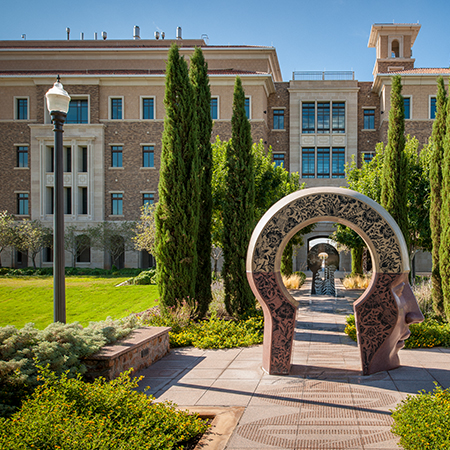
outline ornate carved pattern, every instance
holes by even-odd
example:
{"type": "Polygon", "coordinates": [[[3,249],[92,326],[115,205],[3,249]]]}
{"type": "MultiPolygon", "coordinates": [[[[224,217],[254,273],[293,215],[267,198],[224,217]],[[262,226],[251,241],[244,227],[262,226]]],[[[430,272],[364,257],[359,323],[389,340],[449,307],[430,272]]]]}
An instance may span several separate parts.
{"type": "Polygon", "coordinates": [[[272,319],[272,328],[270,331],[272,336],[270,344],[270,367],[269,372],[279,374],[288,374],[290,369],[290,364],[296,314],[296,309],[285,297],[283,293],[278,286],[274,273],[254,273],[253,277],[255,285],[260,295],[269,309],[272,319]]]}
{"type": "Polygon", "coordinates": [[[399,277],[399,274],[377,274],[377,279],[368,296],[363,302],[354,306],[357,319],[360,350],[362,360],[363,374],[366,375],[370,373],[370,364],[376,353],[391,333],[397,321],[398,315],[398,308],[391,291],[391,286],[394,280],[399,277]]]}
{"type": "Polygon", "coordinates": [[[339,194],[332,193],[324,194],[320,193],[307,196],[294,200],[276,213],[266,225],[260,234],[255,247],[252,272],[275,272],[275,257],[284,237],[292,230],[308,220],[316,218],[328,217],[347,220],[365,233],[373,244],[380,259],[380,271],[386,273],[394,273],[402,271],[401,253],[399,244],[391,227],[378,212],[364,202],[354,198],[339,194]]]}

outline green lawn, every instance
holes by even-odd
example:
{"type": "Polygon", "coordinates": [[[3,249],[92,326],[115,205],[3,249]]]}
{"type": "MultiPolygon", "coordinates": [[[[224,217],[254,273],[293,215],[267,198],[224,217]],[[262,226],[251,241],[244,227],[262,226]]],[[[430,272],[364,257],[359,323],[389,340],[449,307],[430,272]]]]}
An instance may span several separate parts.
{"type": "MultiPolygon", "coordinates": [[[[159,296],[157,286],[153,285],[135,285],[116,287],[116,285],[130,278],[108,278],[71,276],[66,278],[66,319],[67,323],[79,321],[84,327],[92,321],[104,320],[109,316],[115,319],[121,318],[133,313],[143,311],[155,305],[159,296]]],[[[30,322],[34,323],[37,328],[43,329],[53,321],[53,277],[0,277],[0,326],[13,325],[19,328],[30,322]]]]}

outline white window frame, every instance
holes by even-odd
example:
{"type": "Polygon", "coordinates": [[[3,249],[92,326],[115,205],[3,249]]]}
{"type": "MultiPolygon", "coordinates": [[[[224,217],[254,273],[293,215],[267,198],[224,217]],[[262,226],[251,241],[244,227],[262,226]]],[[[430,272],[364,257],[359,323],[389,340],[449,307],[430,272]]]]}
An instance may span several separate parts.
{"type": "Polygon", "coordinates": [[[156,96],[146,95],[141,95],[140,98],[140,119],[143,120],[148,121],[152,121],[156,120],[156,96]],[[144,119],[143,116],[143,100],[145,99],[153,99],[153,119],[144,119]]]}
{"type": "Polygon", "coordinates": [[[15,121],[22,122],[30,120],[30,101],[29,96],[14,96],[13,114],[13,118],[15,121]],[[22,99],[26,99],[27,101],[27,118],[25,119],[16,119],[18,110],[17,105],[17,101],[22,99]]]}
{"type": "Polygon", "coordinates": [[[118,96],[114,95],[108,97],[108,116],[109,120],[119,121],[123,121],[125,117],[125,109],[124,96],[118,96]],[[119,119],[112,119],[112,115],[111,100],[113,99],[121,99],[122,101],[122,117],[119,119]]]}

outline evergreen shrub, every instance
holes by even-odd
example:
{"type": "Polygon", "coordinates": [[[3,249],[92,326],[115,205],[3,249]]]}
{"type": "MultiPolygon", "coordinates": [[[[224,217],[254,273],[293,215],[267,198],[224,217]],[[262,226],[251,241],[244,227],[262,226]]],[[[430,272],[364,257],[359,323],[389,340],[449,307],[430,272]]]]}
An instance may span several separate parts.
{"type": "Polygon", "coordinates": [[[152,397],[135,390],[138,385],[138,379],[130,380],[129,372],[125,372],[111,382],[107,382],[103,379],[97,379],[91,384],[82,381],[80,377],[70,378],[66,372],[59,376],[46,369],[41,369],[40,380],[42,384],[37,387],[30,399],[25,402],[20,410],[8,419],[0,419],[0,448],[12,450],[28,448],[77,450],[82,449],[114,450],[119,449],[135,450],[148,449],[182,449],[184,444],[192,438],[207,431],[207,424],[195,414],[177,410],[171,402],[157,403],[152,397]]]}
{"type": "Polygon", "coordinates": [[[398,405],[392,414],[394,421],[392,428],[392,432],[400,437],[400,443],[405,450],[444,449],[450,448],[450,391],[447,389],[443,390],[440,386],[436,386],[433,392],[428,392],[422,391],[417,395],[410,395],[398,405]]]}

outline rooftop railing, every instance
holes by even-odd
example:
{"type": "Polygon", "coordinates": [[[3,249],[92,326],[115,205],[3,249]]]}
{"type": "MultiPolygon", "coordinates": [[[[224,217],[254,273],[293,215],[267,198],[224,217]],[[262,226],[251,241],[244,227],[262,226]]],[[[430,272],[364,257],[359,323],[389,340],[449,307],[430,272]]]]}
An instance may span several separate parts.
{"type": "Polygon", "coordinates": [[[330,80],[354,80],[354,71],[293,71],[293,81],[312,81],[317,80],[321,81],[330,80]]]}

